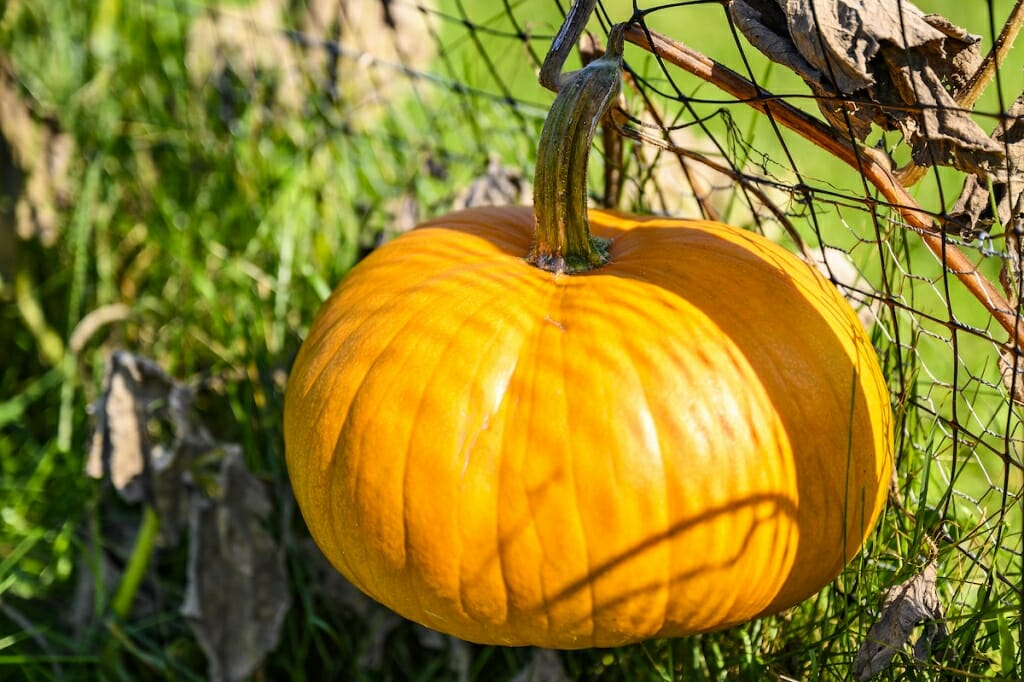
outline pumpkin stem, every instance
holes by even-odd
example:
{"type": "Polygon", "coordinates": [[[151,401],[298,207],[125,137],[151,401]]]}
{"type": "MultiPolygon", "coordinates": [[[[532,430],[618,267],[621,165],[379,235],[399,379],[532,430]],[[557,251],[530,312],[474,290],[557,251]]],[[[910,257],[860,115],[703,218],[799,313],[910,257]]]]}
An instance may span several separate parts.
{"type": "Polygon", "coordinates": [[[534,242],[527,260],[535,266],[554,273],[574,273],[593,269],[607,262],[609,240],[593,237],[590,233],[587,215],[587,183],[586,176],[589,153],[596,129],[620,91],[625,23],[612,27],[605,54],[583,68],[562,77],[561,86],[544,124],[539,143],[535,180],[534,201],[536,224],[534,242]]]}

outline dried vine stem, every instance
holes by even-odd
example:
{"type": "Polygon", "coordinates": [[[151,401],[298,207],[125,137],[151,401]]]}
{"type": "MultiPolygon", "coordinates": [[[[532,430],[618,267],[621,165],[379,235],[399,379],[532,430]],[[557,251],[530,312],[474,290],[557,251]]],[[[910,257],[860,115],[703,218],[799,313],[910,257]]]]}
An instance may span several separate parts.
{"type": "Polygon", "coordinates": [[[739,74],[685,45],[644,27],[633,25],[625,33],[627,41],[708,82],[765,114],[861,172],[901,214],[911,229],[917,232],[945,269],[954,274],[1009,334],[1015,347],[1024,350],[1024,322],[999,291],[954,244],[948,242],[929,214],[919,206],[895,176],[886,157],[879,151],[856,145],[819,120],[773,97],[739,74]]]}
{"type": "Polygon", "coordinates": [[[1024,23],[1024,0],[1017,0],[994,45],[971,78],[963,93],[958,98],[959,103],[966,108],[972,109],[994,77],[998,68],[1002,65],[1024,23]]]}
{"type": "MultiPolygon", "coordinates": [[[[619,204],[624,184],[623,173],[623,139],[611,126],[601,125],[602,146],[605,160],[603,177],[604,181],[604,189],[602,201],[602,208],[616,208],[619,204]]],[[[603,56],[604,50],[594,34],[587,32],[579,39],[579,52],[584,66],[603,56]]],[[[634,85],[627,72],[624,76],[624,85],[634,85]]]]}
{"type": "MultiPolygon", "coordinates": [[[[624,110],[614,108],[602,127],[602,135],[605,154],[603,207],[614,208],[619,206],[624,183],[623,174],[623,138],[629,138],[658,147],[674,155],[682,172],[694,193],[694,197],[706,219],[720,222],[723,218],[710,201],[710,189],[701,182],[690,161],[700,162],[740,182],[746,181],[738,177],[738,173],[727,173],[701,155],[677,147],[668,139],[658,139],[628,125],[624,110]]],[[[644,90],[639,87],[629,72],[625,71],[623,75],[623,86],[641,97],[646,112],[653,122],[655,130],[663,131],[667,128],[664,119],[644,90]]],[[[588,33],[581,39],[579,49],[584,65],[602,55],[604,51],[592,34],[588,33]]],[[[620,96],[620,109],[625,99],[620,96]]],[[[638,150],[634,148],[634,155],[639,158],[638,150]]]]}

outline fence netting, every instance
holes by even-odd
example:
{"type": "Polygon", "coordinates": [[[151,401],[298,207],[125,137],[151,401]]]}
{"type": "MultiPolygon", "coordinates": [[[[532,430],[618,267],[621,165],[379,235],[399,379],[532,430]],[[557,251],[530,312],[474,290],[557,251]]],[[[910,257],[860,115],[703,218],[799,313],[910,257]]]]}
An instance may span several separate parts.
{"type": "MultiPolygon", "coordinates": [[[[1022,196],[1024,52],[1012,49],[1021,9],[1009,0],[972,2],[844,2],[753,0],[630,3],[600,0],[569,69],[600,53],[610,25],[631,19],[622,101],[596,141],[589,175],[593,203],[622,209],[720,220],[764,233],[814,263],[847,295],[870,332],[889,382],[897,427],[897,464],[886,512],[864,555],[815,602],[778,621],[775,634],[794,622],[795,634],[770,636],[766,625],[759,646],[778,654],[800,637],[802,650],[816,650],[835,675],[845,675],[878,619],[891,588],[909,584],[924,593],[922,613],[896,641],[898,667],[931,671],[999,672],[998,653],[1020,645],[1023,478],[1021,404],[1024,400],[1020,325],[1022,196]]],[[[536,140],[552,95],[537,84],[538,69],[570,6],[569,0],[264,0],[246,5],[188,6],[190,74],[217,91],[227,121],[238,98],[259,104],[266,118],[322,123],[284,131],[312,156],[327,148],[338,223],[359,224],[373,237],[342,240],[355,257],[421,220],[463,204],[528,202],[536,140]]],[[[808,664],[795,664],[788,674],[806,674],[808,664]]]]}

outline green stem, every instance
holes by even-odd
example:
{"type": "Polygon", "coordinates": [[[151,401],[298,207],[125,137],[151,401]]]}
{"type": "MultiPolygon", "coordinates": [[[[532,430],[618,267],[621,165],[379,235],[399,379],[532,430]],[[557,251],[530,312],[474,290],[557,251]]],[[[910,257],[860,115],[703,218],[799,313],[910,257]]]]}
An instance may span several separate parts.
{"type": "Polygon", "coordinates": [[[537,267],[556,273],[575,273],[599,267],[608,261],[608,241],[591,236],[587,216],[587,184],[586,175],[589,153],[596,129],[618,95],[621,87],[624,23],[612,27],[605,54],[582,69],[563,77],[560,90],[545,122],[540,139],[535,179],[534,204],[537,223],[533,246],[527,260],[537,267]]]}
{"type": "Polygon", "coordinates": [[[130,558],[117,590],[111,604],[111,610],[119,618],[123,620],[130,614],[140,584],[146,572],[152,553],[159,527],[159,517],[152,506],[147,504],[144,508],[143,517],[130,558]]]}

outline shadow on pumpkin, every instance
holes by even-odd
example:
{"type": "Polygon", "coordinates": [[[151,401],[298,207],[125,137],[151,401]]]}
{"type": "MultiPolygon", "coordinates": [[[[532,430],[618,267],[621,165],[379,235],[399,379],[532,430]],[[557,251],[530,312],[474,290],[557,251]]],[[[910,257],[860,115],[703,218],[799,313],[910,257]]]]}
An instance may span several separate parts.
{"type": "MultiPolygon", "coordinates": [[[[758,521],[772,521],[773,516],[796,517],[797,509],[792,500],[777,495],[760,495],[746,500],[710,510],[700,516],[677,523],[663,532],[652,536],[614,559],[596,566],[584,577],[567,586],[552,597],[544,606],[549,610],[558,602],[590,589],[592,584],[621,566],[696,526],[713,521],[717,516],[730,517],[735,515],[738,509],[748,505],[755,508],[771,507],[771,512],[758,514],[758,521]]],[[[658,581],[618,590],[614,597],[594,603],[593,614],[613,613],[618,606],[640,600],[671,587],[671,583],[682,583],[699,578],[706,582],[713,582],[718,575],[731,575],[743,558],[743,550],[758,532],[758,528],[751,526],[733,544],[733,551],[727,555],[717,554],[714,560],[696,564],[687,569],[674,573],[668,581],[658,581]]],[[[688,624],[696,621],[717,622],[713,629],[720,629],[762,614],[772,609],[758,609],[736,604],[746,596],[738,594],[733,584],[724,589],[704,592],[685,614],[685,621],[662,621],[656,634],[669,637],[703,631],[709,628],[694,628],[688,624]],[[719,620],[714,611],[732,613],[745,612],[745,616],[719,620]]],[[[776,580],[776,575],[749,576],[746,593],[756,589],[760,580],[769,581],[776,580]]],[[[567,624],[566,630],[575,631],[589,628],[594,619],[588,618],[567,624]]],[[[593,646],[613,646],[623,642],[595,641],[593,646]]],[[[604,630],[614,630],[605,623],[604,630]]],[[[701,548],[694,548],[698,554],[701,548]]]]}

